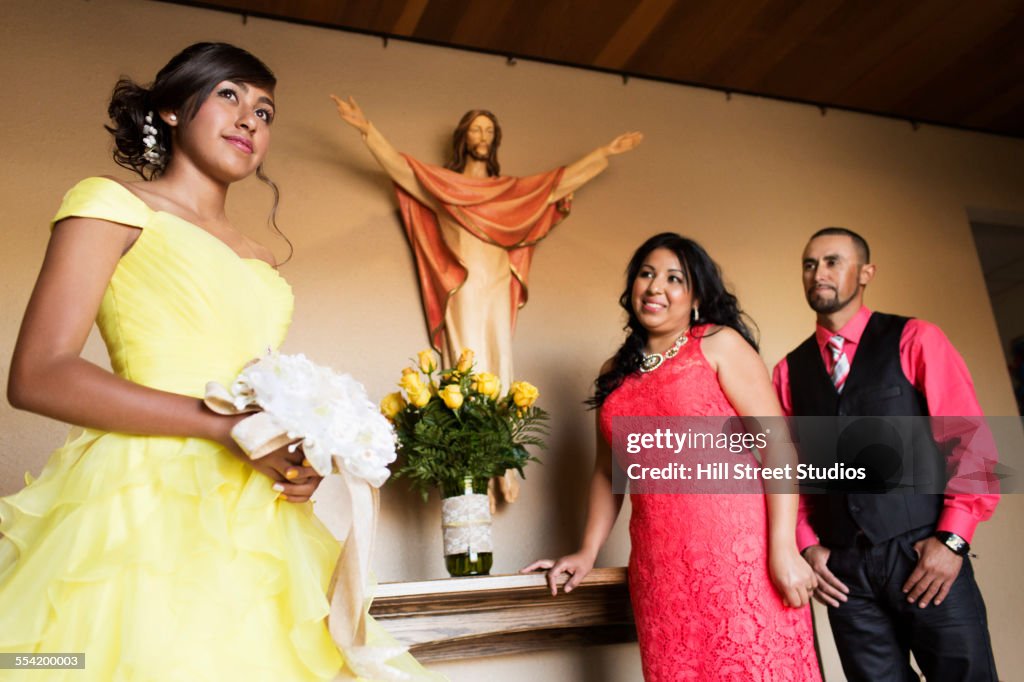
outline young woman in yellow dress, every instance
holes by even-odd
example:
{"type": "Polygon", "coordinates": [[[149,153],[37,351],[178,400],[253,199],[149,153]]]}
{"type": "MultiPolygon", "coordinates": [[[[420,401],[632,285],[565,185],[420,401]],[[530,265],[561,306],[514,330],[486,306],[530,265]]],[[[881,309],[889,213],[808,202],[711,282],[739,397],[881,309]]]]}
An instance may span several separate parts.
{"type": "MultiPolygon", "coordinates": [[[[207,381],[229,384],[246,363],[284,341],[294,300],[269,251],[235,229],[224,212],[230,184],[261,171],[273,129],[275,77],[265,65],[246,51],[218,42],[187,47],[164,67],[148,89],[124,79],[116,85],[109,109],[117,163],[137,172],[143,182],[125,183],[104,176],[85,179],[67,193],[53,222],[50,243],[23,322],[11,366],[8,391],[12,405],[79,426],[51,457],[39,477],[0,503],[0,652],[85,653],[85,670],[48,670],[47,680],[289,680],[354,679],[328,632],[326,592],[340,545],[317,520],[308,501],[321,480],[298,453],[280,451],[251,462],[229,436],[238,418],[218,415],[205,408],[201,399],[207,381]],[[94,319],[108,348],[113,373],[79,357],[94,319]]],[[[415,679],[434,679],[407,655],[392,662],[415,679]]],[[[389,641],[370,620],[370,642],[389,641]]],[[[0,679],[22,674],[0,670],[0,679]]]]}

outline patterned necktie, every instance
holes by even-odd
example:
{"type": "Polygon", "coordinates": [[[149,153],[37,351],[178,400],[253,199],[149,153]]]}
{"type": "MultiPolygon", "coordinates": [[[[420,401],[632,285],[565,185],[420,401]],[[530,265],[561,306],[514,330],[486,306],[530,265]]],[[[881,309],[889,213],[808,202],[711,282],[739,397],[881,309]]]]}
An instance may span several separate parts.
{"type": "Polygon", "coordinates": [[[850,365],[849,360],[843,349],[845,340],[841,335],[836,335],[829,338],[828,345],[831,352],[832,362],[832,368],[830,374],[831,381],[836,389],[837,393],[842,393],[843,387],[850,370],[850,365]]]}

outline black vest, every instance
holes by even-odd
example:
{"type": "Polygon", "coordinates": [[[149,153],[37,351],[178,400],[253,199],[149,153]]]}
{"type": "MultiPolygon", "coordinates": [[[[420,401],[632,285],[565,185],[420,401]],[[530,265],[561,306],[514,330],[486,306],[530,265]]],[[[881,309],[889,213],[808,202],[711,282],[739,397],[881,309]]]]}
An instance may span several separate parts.
{"type": "MultiPolygon", "coordinates": [[[[898,429],[906,429],[900,442],[910,443],[911,452],[903,453],[903,462],[890,463],[898,470],[896,485],[874,493],[856,492],[807,495],[810,524],[826,547],[850,546],[860,530],[873,545],[917,528],[936,525],[944,500],[941,494],[915,494],[913,489],[943,490],[945,481],[945,458],[936,445],[926,420],[893,420],[872,426],[871,420],[860,420],[854,425],[860,430],[876,428],[876,442],[884,442],[895,421],[898,429]]],[[[793,414],[797,416],[871,416],[922,417],[928,415],[926,399],[905,377],[900,360],[900,340],[908,318],[874,312],[871,316],[860,340],[855,357],[841,394],[836,392],[825,366],[815,336],[810,337],[787,356],[793,414]]],[[[801,452],[801,461],[808,461],[808,453],[801,452]]]]}

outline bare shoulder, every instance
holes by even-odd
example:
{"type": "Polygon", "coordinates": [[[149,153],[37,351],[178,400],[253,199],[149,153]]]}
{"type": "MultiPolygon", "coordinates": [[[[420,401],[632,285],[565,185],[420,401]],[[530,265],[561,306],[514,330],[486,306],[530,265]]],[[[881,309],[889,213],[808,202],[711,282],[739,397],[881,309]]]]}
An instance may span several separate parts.
{"type": "Polygon", "coordinates": [[[187,214],[179,203],[173,200],[162,186],[159,180],[153,180],[149,181],[143,180],[128,181],[108,175],[100,176],[115,183],[144,204],[148,210],[169,213],[182,217],[187,214]]]}
{"type": "Polygon", "coordinates": [[[151,194],[147,186],[149,183],[142,180],[130,181],[121,179],[111,175],[101,175],[100,177],[118,185],[127,191],[133,194],[138,198],[142,198],[147,195],[151,194]]]}
{"type": "Polygon", "coordinates": [[[701,339],[701,350],[711,366],[717,370],[724,364],[733,363],[740,359],[748,361],[752,358],[760,359],[758,353],[740,333],[731,327],[719,325],[711,325],[705,331],[701,339]]]}
{"type": "Polygon", "coordinates": [[[599,371],[599,376],[604,374],[610,371],[614,368],[615,364],[615,360],[614,356],[607,359],[602,365],[599,371]]]}
{"type": "Polygon", "coordinates": [[[159,182],[155,180],[149,181],[143,180],[127,181],[111,176],[101,176],[116,183],[132,194],[152,210],[173,213],[180,213],[180,206],[175,202],[162,190],[159,182]]]}
{"type": "Polygon", "coordinates": [[[701,337],[701,345],[705,352],[717,352],[721,351],[728,352],[744,347],[748,349],[753,350],[748,341],[737,331],[730,327],[722,325],[709,325],[701,337]]]}

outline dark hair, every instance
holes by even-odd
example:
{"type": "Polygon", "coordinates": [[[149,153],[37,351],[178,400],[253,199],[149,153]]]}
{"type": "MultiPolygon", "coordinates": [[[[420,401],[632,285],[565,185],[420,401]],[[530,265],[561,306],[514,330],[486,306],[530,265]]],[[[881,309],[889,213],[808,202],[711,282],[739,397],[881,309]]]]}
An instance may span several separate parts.
{"type": "Polygon", "coordinates": [[[452,155],[445,168],[458,172],[462,172],[468,162],[465,141],[471,124],[478,116],[484,116],[490,119],[494,126],[494,136],[486,162],[488,177],[496,177],[500,175],[500,165],[497,158],[497,151],[502,138],[502,132],[501,127],[495,115],[490,111],[479,109],[473,109],[464,114],[453,133],[452,142],[452,155]]]}
{"type": "MultiPolygon", "coordinates": [[[[160,111],[173,111],[183,124],[192,120],[217,84],[224,81],[248,84],[272,91],[276,85],[276,77],[264,63],[247,51],[229,44],[204,42],[191,45],[172,58],[159,72],[150,87],[144,87],[123,76],[115,85],[108,108],[108,114],[113,124],[104,126],[114,137],[113,159],[119,165],[135,172],[146,181],[160,176],[174,153],[172,131],[159,116],[160,111]],[[146,147],[143,141],[146,116],[152,111],[151,126],[156,129],[157,144],[162,148],[162,160],[158,163],[146,158],[146,147]]],[[[269,186],[275,196],[269,224],[288,243],[289,255],[282,263],[290,259],[293,249],[291,242],[277,226],[276,218],[280,195],[277,185],[266,175],[262,165],[256,171],[257,178],[269,186]]]]}
{"type": "Polygon", "coordinates": [[[627,267],[625,288],[619,300],[620,306],[627,312],[628,320],[624,329],[630,333],[614,357],[611,368],[595,379],[595,394],[585,402],[593,408],[601,406],[610,393],[620,386],[626,377],[639,370],[649,333],[639,321],[632,306],[632,287],[647,256],[657,248],[666,248],[676,255],[683,267],[685,282],[695,300],[699,302],[699,317],[693,324],[711,324],[733,328],[757,351],[758,345],[752,330],[753,323],[739,307],[737,298],[726,290],[719,267],[697,242],[675,233],[666,232],[651,237],[641,245],[633,255],[627,267]]]}
{"type": "Polygon", "coordinates": [[[173,154],[171,130],[159,117],[159,111],[173,111],[185,124],[192,119],[216,85],[225,80],[254,85],[272,91],[277,79],[265,64],[245,50],[225,43],[196,43],[184,49],[165,65],[147,89],[123,76],[115,86],[108,109],[108,114],[114,125],[104,127],[114,136],[115,148],[113,154],[115,162],[147,179],[159,177],[166,164],[157,165],[144,157],[143,129],[146,115],[152,111],[152,126],[157,129],[157,139],[168,159],[173,154]]]}
{"type": "Polygon", "coordinates": [[[859,234],[847,228],[832,226],[820,229],[810,237],[809,241],[822,236],[828,236],[832,235],[849,237],[853,242],[858,254],[862,259],[862,264],[866,264],[870,263],[870,250],[867,241],[859,234]]]}

